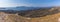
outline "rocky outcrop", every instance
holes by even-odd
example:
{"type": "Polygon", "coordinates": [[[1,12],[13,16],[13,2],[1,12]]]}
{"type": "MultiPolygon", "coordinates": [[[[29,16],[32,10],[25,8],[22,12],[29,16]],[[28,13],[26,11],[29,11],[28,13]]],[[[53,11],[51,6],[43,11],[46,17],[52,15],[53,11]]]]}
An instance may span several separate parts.
{"type": "Polygon", "coordinates": [[[40,10],[41,9],[37,10],[29,11],[23,12],[21,16],[20,14],[22,13],[11,14],[6,13],[4,12],[0,12],[0,22],[59,22],[60,14],[60,9],[58,8],[54,8],[46,9],[47,8],[40,10]],[[20,15],[18,15],[18,14],[19,14],[20,15]],[[37,19],[37,17],[38,17],[38,18],[37,19]]]}
{"type": "Polygon", "coordinates": [[[58,7],[54,7],[50,8],[42,8],[35,10],[30,10],[23,12],[19,12],[21,13],[17,14],[25,17],[29,17],[33,18],[37,17],[41,17],[49,15],[55,14],[60,12],[60,8],[58,7]]]}

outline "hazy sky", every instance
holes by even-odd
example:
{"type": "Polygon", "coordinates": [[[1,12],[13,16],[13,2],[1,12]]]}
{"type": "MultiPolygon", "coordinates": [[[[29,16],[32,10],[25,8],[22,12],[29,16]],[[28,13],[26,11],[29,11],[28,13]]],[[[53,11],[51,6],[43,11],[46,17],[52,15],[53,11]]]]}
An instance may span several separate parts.
{"type": "Polygon", "coordinates": [[[11,7],[22,6],[35,6],[40,7],[51,6],[60,6],[60,0],[0,0],[0,7],[11,7]]]}

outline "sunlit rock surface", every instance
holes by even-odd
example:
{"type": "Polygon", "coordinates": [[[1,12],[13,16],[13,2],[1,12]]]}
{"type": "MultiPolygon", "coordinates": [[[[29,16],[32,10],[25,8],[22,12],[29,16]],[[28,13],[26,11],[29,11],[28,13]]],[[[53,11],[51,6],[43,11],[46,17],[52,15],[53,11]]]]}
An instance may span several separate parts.
{"type": "MultiPolygon", "coordinates": [[[[0,12],[0,22],[59,22],[60,21],[59,18],[60,18],[60,11],[59,11],[59,8],[56,8],[56,9],[55,8],[52,8],[52,9],[48,10],[50,12],[48,15],[42,17],[39,17],[37,18],[36,16],[35,18],[31,18],[31,17],[24,17],[24,16],[18,15],[19,13],[16,13],[16,14],[9,14],[4,12],[0,12]],[[54,13],[55,12],[55,14],[50,14],[50,13],[54,13]],[[56,11],[57,10],[57,11],[56,11]],[[58,13],[57,13],[58,12],[58,13]]],[[[34,11],[35,14],[37,11],[34,11]]],[[[30,12],[32,12],[31,10],[30,12]]],[[[39,13],[40,11],[38,11],[39,13]]],[[[31,13],[28,13],[31,14],[31,13]]],[[[33,14],[32,15],[33,15],[33,14]]],[[[32,17],[33,17],[33,16],[32,17]]]]}

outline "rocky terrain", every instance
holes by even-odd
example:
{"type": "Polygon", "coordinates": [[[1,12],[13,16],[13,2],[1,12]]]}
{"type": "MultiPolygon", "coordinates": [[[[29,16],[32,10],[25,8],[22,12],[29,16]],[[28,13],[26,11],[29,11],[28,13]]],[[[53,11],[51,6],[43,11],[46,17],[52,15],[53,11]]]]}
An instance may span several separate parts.
{"type": "Polygon", "coordinates": [[[13,14],[13,13],[10,12],[12,11],[8,12],[0,12],[0,22],[60,22],[59,18],[60,20],[60,8],[58,7],[53,7],[51,8],[46,8],[35,10],[29,10],[21,12],[21,11],[13,14]]]}
{"type": "Polygon", "coordinates": [[[29,17],[33,18],[38,17],[43,17],[49,15],[55,14],[60,12],[60,8],[58,7],[59,8],[53,7],[51,8],[42,8],[35,10],[29,10],[22,12],[21,11],[18,15],[24,16],[25,17],[29,17]]]}

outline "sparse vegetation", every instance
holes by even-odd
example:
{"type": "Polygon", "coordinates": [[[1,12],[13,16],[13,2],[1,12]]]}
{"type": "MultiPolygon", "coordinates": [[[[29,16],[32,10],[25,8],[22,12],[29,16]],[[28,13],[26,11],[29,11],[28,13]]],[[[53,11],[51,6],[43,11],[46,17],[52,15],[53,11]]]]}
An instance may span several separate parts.
{"type": "Polygon", "coordinates": [[[50,8],[44,8],[42,9],[33,10],[21,11],[8,11],[10,10],[6,11],[0,11],[0,17],[1,19],[2,17],[1,22],[58,22],[58,18],[60,18],[60,13],[59,8],[52,8],[54,9],[50,8]]]}

